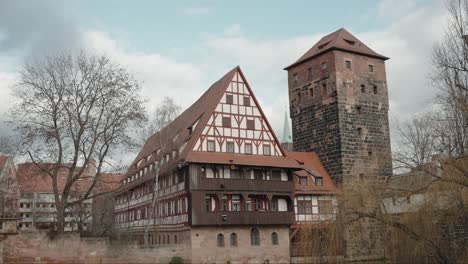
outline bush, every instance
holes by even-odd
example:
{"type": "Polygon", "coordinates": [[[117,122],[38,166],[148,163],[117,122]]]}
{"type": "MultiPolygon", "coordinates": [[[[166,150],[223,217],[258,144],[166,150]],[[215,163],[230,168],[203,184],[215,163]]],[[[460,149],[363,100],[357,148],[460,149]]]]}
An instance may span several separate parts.
{"type": "Polygon", "coordinates": [[[172,258],[170,262],[170,264],[184,264],[184,261],[182,257],[175,256],[173,257],[172,258]]]}

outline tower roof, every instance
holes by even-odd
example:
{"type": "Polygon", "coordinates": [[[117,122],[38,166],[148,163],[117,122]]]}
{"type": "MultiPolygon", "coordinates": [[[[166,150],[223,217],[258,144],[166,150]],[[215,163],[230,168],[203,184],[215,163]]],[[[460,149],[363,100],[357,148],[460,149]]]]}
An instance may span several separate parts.
{"type": "Polygon", "coordinates": [[[288,115],[286,109],[285,112],[284,122],[283,133],[283,138],[281,142],[282,143],[292,143],[292,137],[291,130],[289,124],[289,120],[288,115]]]}
{"type": "Polygon", "coordinates": [[[371,57],[384,60],[390,59],[389,58],[377,53],[367,46],[353,35],[343,28],[323,37],[310,49],[295,62],[284,69],[289,71],[289,69],[324,53],[333,50],[339,50],[353,53],[371,57]]]}

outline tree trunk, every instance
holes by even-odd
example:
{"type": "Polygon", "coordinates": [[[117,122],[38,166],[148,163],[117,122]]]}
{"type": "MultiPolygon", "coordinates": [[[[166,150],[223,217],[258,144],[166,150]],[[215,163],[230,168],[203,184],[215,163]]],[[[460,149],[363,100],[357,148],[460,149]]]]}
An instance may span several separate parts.
{"type": "Polygon", "coordinates": [[[57,214],[56,231],[60,234],[64,232],[65,222],[65,214],[64,205],[61,203],[57,203],[56,209],[57,208],[56,212],[57,214]]]}

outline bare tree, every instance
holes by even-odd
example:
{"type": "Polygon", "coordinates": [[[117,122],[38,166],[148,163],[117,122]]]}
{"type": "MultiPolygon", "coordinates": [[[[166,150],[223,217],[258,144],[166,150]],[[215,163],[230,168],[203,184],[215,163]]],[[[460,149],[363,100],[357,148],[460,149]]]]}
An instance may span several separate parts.
{"type": "Polygon", "coordinates": [[[57,232],[63,232],[65,209],[101,194],[93,192],[94,188],[99,181],[103,170],[122,149],[130,145],[132,130],[145,124],[146,120],[145,113],[139,93],[140,86],[126,70],[106,57],[90,56],[82,52],[78,55],[62,54],[45,57],[32,63],[26,63],[20,73],[20,81],[14,89],[14,95],[18,102],[9,112],[21,138],[21,149],[40,170],[51,177],[57,214],[57,232]],[[80,195],[71,199],[73,188],[81,179],[91,182],[80,195]],[[59,184],[58,177],[65,169],[66,173],[65,184],[59,184]],[[84,172],[94,165],[96,174],[90,175],[84,172]],[[41,162],[48,162],[50,166],[41,166],[41,162]]]}
{"type": "Polygon", "coordinates": [[[169,97],[164,97],[161,103],[157,105],[153,112],[150,116],[150,119],[146,126],[140,132],[140,140],[139,144],[141,148],[148,138],[154,134],[159,131],[173,121],[180,113],[181,107],[175,103],[173,99],[169,97]]]}
{"type": "Polygon", "coordinates": [[[399,141],[393,151],[393,157],[396,169],[410,169],[418,167],[428,163],[436,152],[436,138],[434,128],[434,122],[429,114],[425,114],[424,116],[407,121],[402,124],[398,123],[397,125],[398,137],[399,141]]]}
{"type": "Polygon", "coordinates": [[[448,26],[443,40],[434,47],[433,58],[434,70],[432,78],[434,83],[438,88],[440,92],[436,100],[440,107],[441,111],[439,115],[439,138],[446,154],[453,156],[461,156],[467,154],[468,146],[468,1],[464,0],[450,0],[446,2],[449,13],[448,26]]]}

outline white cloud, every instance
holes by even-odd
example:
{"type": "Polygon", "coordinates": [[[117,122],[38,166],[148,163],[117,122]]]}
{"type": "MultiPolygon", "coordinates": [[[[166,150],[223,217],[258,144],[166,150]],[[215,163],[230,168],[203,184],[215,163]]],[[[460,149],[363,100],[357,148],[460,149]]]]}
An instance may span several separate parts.
{"type": "Polygon", "coordinates": [[[207,7],[187,7],[183,9],[183,12],[188,15],[198,16],[201,15],[206,15],[210,13],[211,13],[211,8],[207,7]]]}
{"type": "MultiPolygon", "coordinates": [[[[351,32],[374,50],[391,58],[387,63],[387,76],[390,100],[390,116],[410,116],[429,107],[436,92],[435,88],[430,86],[428,79],[432,46],[441,38],[446,14],[440,3],[436,2],[424,7],[418,7],[418,0],[403,6],[395,7],[398,3],[389,0],[381,1],[379,12],[383,15],[387,14],[398,18],[395,22],[378,31],[364,32],[351,32]]],[[[277,134],[281,138],[283,122],[283,115],[278,113],[284,113],[284,101],[287,101],[287,75],[282,69],[296,60],[323,36],[330,32],[319,33],[278,40],[257,40],[240,35],[233,36],[225,33],[230,31],[231,26],[221,35],[209,35],[206,40],[206,45],[215,51],[217,61],[227,61],[241,65],[257,97],[261,98],[262,106],[277,134]]],[[[240,26],[236,32],[240,33],[240,26]]]]}
{"type": "Polygon", "coordinates": [[[84,34],[84,41],[86,49],[90,50],[99,54],[105,54],[115,61],[128,69],[142,85],[142,94],[148,101],[148,107],[150,112],[163,97],[168,96],[174,98],[176,102],[184,108],[188,106],[206,89],[201,81],[202,72],[193,64],[178,62],[171,58],[157,53],[150,53],[130,52],[123,48],[105,32],[97,31],[89,31],[84,34]]]}

